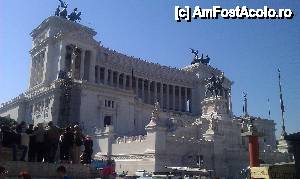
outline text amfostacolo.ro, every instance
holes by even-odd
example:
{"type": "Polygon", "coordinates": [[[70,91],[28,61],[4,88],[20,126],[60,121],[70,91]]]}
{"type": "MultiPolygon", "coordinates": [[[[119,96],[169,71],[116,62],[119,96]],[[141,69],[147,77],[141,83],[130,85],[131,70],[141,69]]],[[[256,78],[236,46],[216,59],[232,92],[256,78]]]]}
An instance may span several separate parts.
{"type": "Polygon", "coordinates": [[[192,8],[189,6],[179,7],[181,6],[175,6],[175,20],[178,22],[182,22],[180,21],[184,20],[188,22],[191,22],[191,20],[200,19],[217,19],[220,17],[224,19],[292,19],[294,15],[293,11],[290,9],[273,9],[266,6],[260,9],[260,8],[257,9],[249,8],[246,6],[235,6],[237,7],[231,9],[223,8],[220,6],[213,6],[212,8],[208,9],[201,8],[198,6],[194,6],[196,7],[192,8]]]}

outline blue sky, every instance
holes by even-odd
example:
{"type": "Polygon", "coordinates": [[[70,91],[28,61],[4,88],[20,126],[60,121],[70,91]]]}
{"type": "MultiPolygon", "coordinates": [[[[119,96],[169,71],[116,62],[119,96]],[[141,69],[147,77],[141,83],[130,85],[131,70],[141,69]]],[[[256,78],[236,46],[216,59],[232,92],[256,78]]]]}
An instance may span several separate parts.
{"type": "MultiPolygon", "coordinates": [[[[190,47],[198,49],[200,53],[208,54],[211,58],[211,65],[223,70],[228,77],[235,82],[232,88],[234,113],[238,115],[242,113],[242,92],[247,91],[249,99],[249,114],[268,118],[267,98],[270,98],[271,106],[271,117],[276,123],[280,124],[280,107],[278,91],[277,68],[280,67],[282,72],[284,99],[286,110],[286,124],[288,132],[300,131],[300,115],[299,110],[300,102],[300,77],[299,73],[300,65],[300,1],[294,0],[275,0],[263,1],[259,0],[245,1],[220,1],[172,0],[167,1],[155,0],[130,0],[126,1],[108,0],[92,0],[86,1],[78,0],[68,1],[69,11],[77,6],[82,13],[82,24],[92,27],[97,31],[96,40],[101,41],[103,45],[124,53],[169,66],[182,67],[191,63],[192,57],[189,50],[190,47]],[[187,5],[192,6],[199,5],[205,8],[214,5],[220,5],[227,8],[234,8],[238,5],[246,5],[252,8],[262,8],[265,4],[272,8],[289,8],[293,10],[296,16],[291,20],[197,20],[190,23],[177,23],[174,19],[174,5],[187,5]]],[[[33,28],[37,27],[44,19],[53,14],[59,2],[55,0],[0,0],[0,79],[2,86],[0,94],[0,103],[4,102],[26,90],[28,86],[30,57],[28,52],[31,47],[31,38],[29,34],[33,28]]],[[[277,129],[281,128],[278,124],[277,129]]]]}

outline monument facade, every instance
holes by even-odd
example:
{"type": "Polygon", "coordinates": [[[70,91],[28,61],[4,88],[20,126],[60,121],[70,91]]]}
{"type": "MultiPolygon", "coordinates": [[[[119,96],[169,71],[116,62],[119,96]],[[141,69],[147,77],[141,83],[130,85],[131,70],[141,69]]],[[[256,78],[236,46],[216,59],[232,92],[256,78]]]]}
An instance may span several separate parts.
{"type": "MultiPolygon", "coordinates": [[[[19,122],[23,121],[34,124],[52,122],[62,127],[72,124],[79,124],[84,132],[94,137],[94,150],[95,158],[102,159],[113,158],[116,162],[116,168],[118,172],[126,171],[133,173],[140,168],[152,172],[159,172],[168,171],[167,167],[182,166],[206,168],[212,170],[215,175],[239,178],[239,171],[248,166],[247,147],[247,141],[241,137],[242,122],[241,118],[235,117],[232,112],[231,91],[232,81],[226,77],[222,71],[209,65],[209,57],[198,57],[198,51],[192,50],[195,55],[191,64],[181,69],[164,66],[120,53],[105,47],[94,39],[96,32],[92,29],[76,22],[81,17],[75,8],[73,14],[68,20],[65,11],[58,8],[56,15],[49,17],[31,32],[33,43],[30,53],[31,57],[30,79],[28,90],[10,101],[3,104],[0,109],[0,116],[13,118],[19,122]]],[[[261,152],[264,152],[264,160],[276,159],[275,123],[271,120],[252,117],[257,127],[265,136],[260,140],[261,152]]]]}

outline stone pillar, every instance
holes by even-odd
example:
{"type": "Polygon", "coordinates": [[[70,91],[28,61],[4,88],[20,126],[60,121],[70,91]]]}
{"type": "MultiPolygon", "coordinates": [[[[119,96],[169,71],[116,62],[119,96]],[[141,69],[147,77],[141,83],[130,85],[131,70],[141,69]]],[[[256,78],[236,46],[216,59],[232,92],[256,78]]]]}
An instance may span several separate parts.
{"type": "MultiPolygon", "coordinates": [[[[97,67],[99,68],[99,76],[98,78],[99,80],[98,79],[99,83],[102,83],[101,78],[101,71],[102,67],[101,66],[97,67]]],[[[104,80],[104,79],[103,78],[103,80],[104,80]]],[[[104,82],[103,81],[103,83],[104,83],[104,82]]]]}
{"type": "Polygon", "coordinates": [[[149,79],[148,82],[148,87],[147,91],[148,95],[146,96],[148,96],[147,101],[148,104],[151,104],[151,88],[150,90],[151,83],[149,79]]]}
{"type": "Polygon", "coordinates": [[[187,104],[187,89],[188,88],[184,87],[184,111],[187,112],[188,111],[187,104]]]}
{"type": "Polygon", "coordinates": [[[142,94],[142,99],[145,103],[145,97],[144,84],[144,79],[142,79],[142,85],[141,83],[142,87],[142,90],[141,88],[142,94]]]}
{"type": "Polygon", "coordinates": [[[181,96],[181,88],[179,85],[178,89],[179,87],[178,93],[179,91],[178,96],[178,100],[179,98],[178,103],[178,109],[181,113],[182,109],[181,96]]]}
{"type": "Polygon", "coordinates": [[[66,47],[64,43],[62,42],[64,41],[61,41],[60,46],[60,53],[58,63],[58,71],[62,70],[63,72],[65,69],[65,61],[66,51],[66,47]]]}
{"type": "Polygon", "coordinates": [[[127,77],[127,75],[125,73],[123,76],[123,89],[126,89],[127,77]]]}
{"type": "Polygon", "coordinates": [[[176,101],[175,94],[175,86],[173,84],[173,109],[174,111],[176,106],[175,105],[175,99],[176,101]]]}
{"type": "Polygon", "coordinates": [[[164,97],[163,94],[163,84],[161,81],[160,86],[160,102],[159,100],[161,108],[163,108],[163,102],[164,104],[163,97],[164,97]]]}
{"type": "Polygon", "coordinates": [[[167,83],[166,86],[167,84],[166,88],[167,86],[166,93],[167,100],[166,103],[166,107],[169,111],[170,102],[169,98],[170,99],[169,89],[169,85],[167,83]]]}
{"type": "Polygon", "coordinates": [[[189,103],[189,111],[190,113],[194,112],[193,107],[193,103],[192,96],[193,92],[192,94],[192,89],[190,89],[189,103]]]}
{"type": "Polygon", "coordinates": [[[135,92],[138,97],[138,93],[139,91],[138,90],[139,86],[138,82],[139,84],[139,78],[137,76],[135,80],[136,81],[135,92]]]}
{"type": "Polygon", "coordinates": [[[119,81],[120,75],[118,71],[116,72],[117,74],[117,82],[116,87],[119,88],[119,81]]]}
{"type": "Polygon", "coordinates": [[[80,72],[80,80],[83,80],[84,78],[84,62],[85,54],[85,50],[82,49],[81,52],[81,57],[80,72]]]}
{"type": "Polygon", "coordinates": [[[154,103],[158,100],[157,97],[157,82],[155,81],[153,81],[154,91],[154,103]]]}
{"type": "Polygon", "coordinates": [[[108,84],[108,69],[106,67],[104,70],[104,84],[108,84]]]}
{"type": "Polygon", "coordinates": [[[91,51],[91,62],[90,67],[89,80],[90,82],[95,83],[95,69],[96,59],[96,55],[95,51],[91,51]]]}
{"type": "Polygon", "coordinates": [[[110,85],[113,86],[113,78],[114,78],[113,74],[114,74],[113,70],[110,70],[110,85]]]}
{"type": "Polygon", "coordinates": [[[132,77],[133,79],[132,75],[129,75],[129,90],[133,89],[132,88],[132,77]]]}

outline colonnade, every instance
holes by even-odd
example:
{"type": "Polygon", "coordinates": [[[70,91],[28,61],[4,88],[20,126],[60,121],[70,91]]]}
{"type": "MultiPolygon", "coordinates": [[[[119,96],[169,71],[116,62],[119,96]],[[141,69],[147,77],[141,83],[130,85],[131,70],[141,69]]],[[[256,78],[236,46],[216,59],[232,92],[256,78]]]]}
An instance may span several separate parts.
{"type": "Polygon", "coordinates": [[[162,109],[178,111],[183,112],[190,112],[191,110],[192,93],[191,88],[188,87],[171,84],[166,83],[158,81],[155,81],[135,76],[132,73],[131,75],[96,65],[95,68],[95,83],[103,84],[108,85],[127,90],[133,90],[136,95],[145,103],[149,104],[153,104],[158,100],[162,109]]]}
{"type": "Polygon", "coordinates": [[[98,84],[103,84],[108,85],[127,90],[133,90],[136,95],[146,104],[153,104],[157,101],[159,101],[161,108],[166,110],[170,110],[184,112],[191,112],[192,97],[192,93],[191,88],[165,82],[151,80],[140,77],[135,76],[132,74],[128,74],[96,65],[95,64],[95,59],[93,55],[90,51],[72,47],[74,46],[70,45],[66,46],[65,65],[65,71],[72,71],[72,76],[76,79],[82,79],[98,84]]]}

